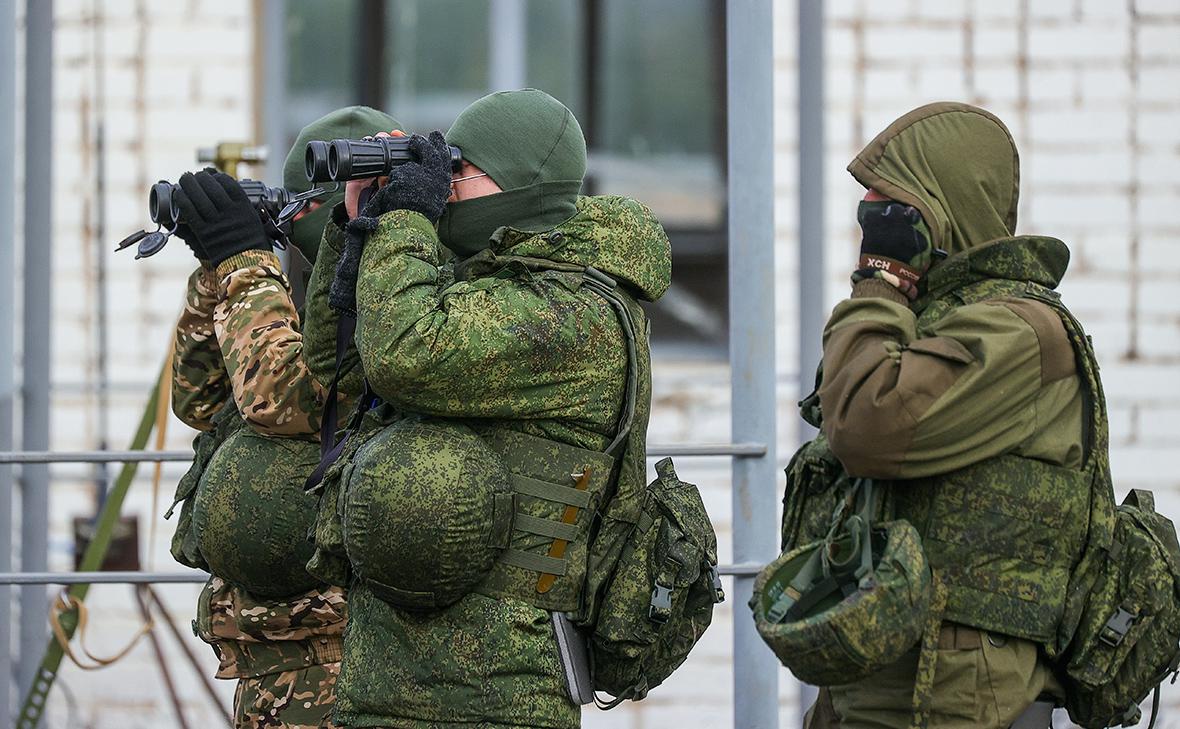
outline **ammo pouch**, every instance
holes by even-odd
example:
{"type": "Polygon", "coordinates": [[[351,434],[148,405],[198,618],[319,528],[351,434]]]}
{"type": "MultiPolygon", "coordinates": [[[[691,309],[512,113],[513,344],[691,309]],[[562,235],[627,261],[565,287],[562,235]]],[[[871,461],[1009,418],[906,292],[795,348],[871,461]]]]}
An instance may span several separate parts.
{"type": "Polygon", "coordinates": [[[842,506],[853,484],[842,465],[830,450],[825,436],[821,433],[801,447],[792,457],[786,469],[786,485],[783,502],[781,549],[787,551],[823,539],[830,529],[833,516],[842,506]]]}
{"type": "Polygon", "coordinates": [[[1138,705],[1155,689],[1153,717],[1159,702],[1159,683],[1177,670],[1180,660],[1180,552],[1173,523],[1155,511],[1152,495],[1148,491],[1132,490],[1115,512],[1113,534],[1109,548],[1097,550],[1084,574],[1075,576],[1091,586],[1068,605],[1066,620],[1075,626],[1072,641],[1059,664],[1066,693],[1066,704],[1071,720],[1088,729],[1138,723],[1141,713],[1138,705]]]}
{"type": "Polygon", "coordinates": [[[176,561],[186,566],[209,572],[210,568],[198,548],[198,537],[194,524],[195,495],[203,475],[216,450],[231,434],[249,426],[240,416],[231,397],[211,419],[213,430],[199,432],[193,441],[194,457],[189,469],[178,482],[173,502],[163,517],[168,520],[180,504],[179,518],[171,542],[170,551],[176,561]]]}
{"type": "Polygon", "coordinates": [[[670,457],[655,464],[658,476],[645,490],[639,521],[625,537],[621,555],[602,596],[598,616],[590,635],[590,657],[593,688],[617,697],[603,706],[608,709],[626,699],[639,700],[681,665],[711,622],[714,606],[725,599],[717,566],[716,537],[697,487],[679,479],[670,457]]]}

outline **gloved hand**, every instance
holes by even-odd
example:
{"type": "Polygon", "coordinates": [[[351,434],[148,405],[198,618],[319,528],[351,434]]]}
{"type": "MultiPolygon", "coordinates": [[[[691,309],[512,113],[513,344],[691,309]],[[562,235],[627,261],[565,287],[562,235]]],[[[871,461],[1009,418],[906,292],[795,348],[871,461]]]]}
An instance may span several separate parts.
{"type": "Polygon", "coordinates": [[[180,190],[175,194],[182,218],[199,241],[212,265],[216,266],[232,256],[247,250],[271,250],[272,246],[263,226],[257,210],[239,184],[227,174],[208,168],[198,173],[186,173],[179,178],[180,190]]]}
{"type": "Polygon", "coordinates": [[[356,287],[359,274],[360,261],[365,240],[370,230],[375,229],[377,224],[377,218],[362,216],[348,223],[345,227],[345,238],[334,276],[329,289],[329,306],[335,310],[356,316],[356,287]]]}
{"type": "Polygon", "coordinates": [[[173,234],[182,239],[184,243],[188,246],[198,260],[203,265],[209,261],[209,256],[208,252],[192,230],[190,226],[185,223],[177,223],[175,230],[173,234]]]}
{"type": "Polygon", "coordinates": [[[912,300],[918,296],[917,284],[932,264],[933,250],[929,229],[916,208],[891,200],[860,201],[857,216],[862,232],[861,253],[857,270],[852,273],[852,283],[871,278],[879,278],[893,285],[912,300]]]}
{"type": "Polygon", "coordinates": [[[409,144],[409,150],[414,161],[397,166],[390,173],[388,183],[374,193],[362,210],[361,215],[375,218],[387,212],[400,209],[418,212],[433,223],[441,217],[450,194],[452,174],[450,153],[442,133],[434,130],[428,138],[417,134],[412,135],[409,144]]]}

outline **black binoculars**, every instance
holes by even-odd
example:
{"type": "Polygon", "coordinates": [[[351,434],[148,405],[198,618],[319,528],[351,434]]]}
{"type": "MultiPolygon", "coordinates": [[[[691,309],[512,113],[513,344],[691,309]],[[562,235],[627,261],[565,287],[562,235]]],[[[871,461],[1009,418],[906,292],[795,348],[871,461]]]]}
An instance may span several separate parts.
{"type": "MultiPolygon", "coordinates": [[[[311,200],[325,192],[324,188],[315,188],[296,194],[282,187],[271,187],[260,181],[247,179],[237,180],[250,201],[257,209],[267,234],[278,248],[286,248],[290,222],[307,207],[311,200]]],[[[182,221],[176,195],[179,186],[163,180],[152,185],[149,194],[148,206],[150,219],[158,226],[156,231],[139,230],[118,243],[115,250],[122,250],[138,243],[136,259],[143,258],[153,255],[161,250],[182,221]]]]}
{"type": "MultiPolygon", "coordinates": [[[[166,229],[174,229],[179,220],[180,211],[174,193],[180,186],[163,180],[152,185],[149,195],[149,215],[152,221],[166,229]]],[[[249,179],[240,179],[238,183],[254,206],[270,214],[271,219],[278,219],[284,208],[290,203],[293,195],[283,187],[271,187],[260,181],[249,179]]]]}
{"type": "MultiPolygon", "coordinates": [[[[312,183],[331,181],[339,182],[385,176],[396,166],[412,161],[409,149],[409,137],[395,137],[391,136],[360,139],[337,139],[327,142],[316,140],[307,143],[305,154],[305,174],[312,183]]],[[[449,145],[452,170],[458,171],[462,163],[462,154],[458,147],[449,145]]]]}

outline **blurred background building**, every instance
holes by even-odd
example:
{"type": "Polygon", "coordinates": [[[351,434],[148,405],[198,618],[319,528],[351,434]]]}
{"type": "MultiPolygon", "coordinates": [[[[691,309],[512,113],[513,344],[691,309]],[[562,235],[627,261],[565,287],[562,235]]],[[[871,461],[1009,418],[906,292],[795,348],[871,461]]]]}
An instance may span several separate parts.
{"type": "MultiPolygon", "coordinates": [[[[589,191],[628,194],[649,203],[671,233],[675,287],[652,311],[655,402],[649,440],[663,444],[730,440],[727,285],[725,3],[718,0],[303,0],[55,0],[52,133],[41,141],[53,174],[53,223],[43,242],[52,249],[51,451],[126,447],[169,343],[192,258],[178,242],[147,262],[111,252],[116,241],[146,224],[149,184],[197,167],[195,150],[220,141],[285,142],[267,165],[241,171],[278,185],[276,167],[300,127],[334,107],[361,102],[385,109],[414,131],[443,130],[463,107],[491,89],[536,86],[564,101],[581,120],[591,148],[589,191]]],[[[1163,514],[1180,517],[1180,386],[1180,0],[829,0],[824,3],[824,177],[798,179],[797,3],[774,3],[774,143],[761,152],[773,157],[775,216],[778,457],[784,464],[799,441],[799,221],[822,218],[823,239],[801,241],[824,251],[823,312],[844,297],[858,241],[854,210],[862,190],[842,169],[863,144],[899,114],[928,101],[948,99],[983,105],[1007,121],[1023,156],[1020,231],[1058,236],[1070,245],[1074,260],[1061,291],[1094,338],[1109,400],[1116,489],[1152,488],[1163,514]],[[798,209],[801,185],[819,189],[822,209],[798,209]]],[[[732,727],[731,619],[747,620],[747,607],[730,601],[685,666],[646,700],[605,713],[586,709],[585,727],[732,727]]],[[[153,652],[142,642],[122,662],[90,673],[64,664],[49,703],[47,727],[152,727],[177,725],[153,652]]],[[[74,569],[74,518],[94,516],[114,467],[51,465],[49,567],[74,569]]],[[[142,567],[174,570],[167,548],[173,525],[160,519],[184,464],[167,464],[157,496],[144,466],[124,510],[138,517],[142,567]]],[[[88,644],[99,656],[120,648],[141,622],[130,586],[95,587],[88,644]]],[[[730,464],[725,458],[680,460],[681,475],[700,483],[730,562],[730,464]]],[[[164,640],[165,656],[192,726],[215,726],[219,716],[173,643],[164,640]]],[[[163,586],[159,591],[186,635],[199,586],[163,586]]],[[[799,688],[784,669],[780,678],[781,727],[797,726],[799,688]]],[[[25,2],[16,2],[16,67],[0,66],[23,79],[25,2]]],[[[1180,691],[1165,686],[1163,726],[1180,727],[1180,691]]],[[[0,309],[18,328],[22,315],[19,279],[0,309]]],[[[187,448],[194,433],[172,421],[165,447],[187,448]]],[[[191,639],[208,675],[216,663],[207,647],[191,639]]],[[[23,170],[22,139],[44,130],[18,128],[17,175],[23,170]]],[[[219,681],[222,703],[229,704],[233,685],[219,681]]],[[[781,497],[782,477],[764,487],[781,497]]],[[[20,529],[9,530],[19,556],[20,529]]]]}

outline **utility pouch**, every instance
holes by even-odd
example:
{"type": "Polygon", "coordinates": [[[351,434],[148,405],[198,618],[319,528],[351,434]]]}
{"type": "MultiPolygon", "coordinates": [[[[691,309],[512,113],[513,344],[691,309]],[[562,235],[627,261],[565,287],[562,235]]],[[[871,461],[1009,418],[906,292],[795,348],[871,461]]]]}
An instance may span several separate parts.
{"type": "Polygon", "coordinates": [[[1088,729],[1137,723],[1141,713],[1138,705],[1155,689],[1157,707],[1159,684],[1180,667],[1180,549],[1172,522],[1156,512],[1150,491],[1132,490],[1116,511],[1112,543],[1096,558],[1093,580],[1073,634],[1073,641],[1063,658],[1066,704],[1071,720],[1088,729]]]}
{"type": "Polygon", "coordinates": [[[199,540],[194,522],[195,496],[202,477],[218,447],[237,431],[248,426],[239,414],[232,399],[225,403],[212,419],[213,430],[200,432],[193,441],[194,457],[189,469],[178,482],[173,502],[165,514],[165,519],[169,519],[180,505],[179,516],[169,550],[176,561],[186,566],[208,572],[210,569],[198,547],[199,540]]]}
{"type": "Polygon", "coordinates": [[[610,708],[627,699],[639,700],[669,676],[683,662],[711,622],[714,606],[725,598],[717,568],[716,537],[697,487],[678,478],[672,460],[667,458],[656,464],[658,476],[647,488],[640,519],[626,538],[611,580],[602,598],[598,619],[589,638],[594,688],[616,697],[602,707],[610,708]]]}
{"type": "Polygon", "coordinates": [[[792,457],[786,469],[786,486],[783,503],[781,551],[786,552],[824,538],[830,527],[833,516],[842,505],[852,483],[839,461],[830,450],[825,436],[821,434],[814,439],[803,445],[792,457]]]}

